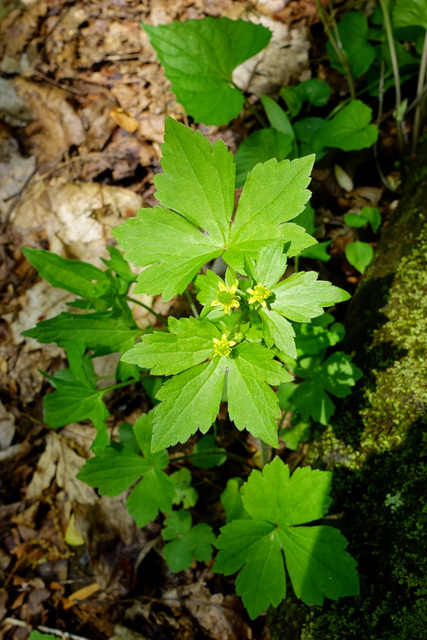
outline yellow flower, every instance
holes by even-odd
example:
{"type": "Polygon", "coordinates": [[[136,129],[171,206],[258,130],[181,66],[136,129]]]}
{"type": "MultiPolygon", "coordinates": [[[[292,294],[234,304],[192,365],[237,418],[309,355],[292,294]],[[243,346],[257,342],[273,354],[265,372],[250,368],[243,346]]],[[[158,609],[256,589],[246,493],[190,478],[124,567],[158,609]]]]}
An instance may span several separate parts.
{"type": "Polygon", "coordinates": [[[256,284],[254,289],[248,288],[247,291],[251,296],[249,300],[249,304],[260,303],[263,308],[265,308],[266,304],[265,300],[271,296],[271,291],[266,287],[260,284],[256,284]]]}
{"type": "Polygon", "coordinates": [[[211,304],[211,306],[221,306],[225,312],[225,313],[230,314],[231,310],[240,306],[239,299],[240,301],[240,296],[235,295],[237,289],[237,285],[236,283],[228,287],[222,282],[219,282],[217,293],[217,297],[211,304]]]}
{"type": "Polygon", "coordinates": [[[230,352],[231,354],[231,347],[237,344],[234,340],[228,341],[226,334],[222,334],[221,340],[217,339],[218,338],[213,338],[214,348],[215,354],[217,355],[229,357],[230,352]]]}

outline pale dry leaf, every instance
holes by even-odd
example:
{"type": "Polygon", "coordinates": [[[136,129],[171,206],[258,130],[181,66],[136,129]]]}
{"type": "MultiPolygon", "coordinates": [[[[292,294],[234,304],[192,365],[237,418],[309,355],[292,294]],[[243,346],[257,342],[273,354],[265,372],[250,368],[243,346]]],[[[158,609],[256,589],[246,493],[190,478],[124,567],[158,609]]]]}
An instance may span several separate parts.
{"type": "Polygon", "coordinates": [[[21,234],[23,243],[30,234],[46,230],[50,250],[63,256],[77,258],[102,267],[101,257],[108,258],[107,245],[113,239],[112,229],[129,216],[135,215],[137,209],[143,206],[143,198],[128,189],[111,186],[105,186],[95,183],[72,183],[57,186],[52,180],[49,184],[39,183],[29,190],[16,209],[14,220],[14,228],[21,234]]]}
{"type": "Polygon", "coordinates": [[[11,137],[0,141],[0,222],[5,223],[11,206],[11,198],[19,194],[21,190],[35,171],[36,167],[36,156],[23,157],[19,151],[19,147],[17,141],[11,137]]]}
{"type": "Polygon", "coordinates": [[[15,419],[12,413],[8,412],[2,402],[0,400],[0,450],[6,450],[11,445],[15,432],[15,419]]]}
{"type": "Polygon", "coordinates": [[[292,28],[267,16],[259,16],[251,14],[250,18],[254,23],[263,25],[272,31],[272,37],[267,47],[258,54],[237,67],[233,73],[233,79],[238,87],[255,95],[266,94],[277,94],[280,88],[289,84],[290,78],[299,79],[307,73],[309,61],[308,57],[310,46],[305,28],[292,28]]]}
{"type": "Polygon", "coordinates": [[[85,462],[85,459],[77,454],[62,437],[51,431],[46,437],[46,448],[39,460],[32,479],[27,489],[27,500],[33,500],[40,496],[51,484],[54,478],[60,488],[64,490],[69,503],[76,501],[80,504],[94,505],[98,499],[95,490],[75,477],[85,462]]]}

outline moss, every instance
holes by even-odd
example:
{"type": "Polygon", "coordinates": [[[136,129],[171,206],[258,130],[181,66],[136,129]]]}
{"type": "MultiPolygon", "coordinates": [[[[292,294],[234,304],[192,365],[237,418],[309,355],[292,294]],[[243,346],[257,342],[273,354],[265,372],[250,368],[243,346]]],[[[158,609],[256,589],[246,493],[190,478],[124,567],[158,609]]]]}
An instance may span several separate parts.
{"type": "Polygon", "coordinates": [[[355,298],[348,316],[349,348],[355,352],[355,361],[365,374],[358,390],[349,400],[345,399],[338,408],[335,421],[312,446],[307,461],[316,467],[333,469],[333,512],[341,514],[340,527],[349,541],[349,550],[358,562],[361,581],[361,596],[326,602],[323,607],[303,605],[291,595],[276,612],[270,612],[270,628],[273,640],[350,640],[362,637],[366,640],[423,640],[427,626],[427,584],[425,576],[427,505],[426,429],[427,425],[427,218],[426,204],[427,185],[416,181],[382,240],[374,263],[355,298]]]}

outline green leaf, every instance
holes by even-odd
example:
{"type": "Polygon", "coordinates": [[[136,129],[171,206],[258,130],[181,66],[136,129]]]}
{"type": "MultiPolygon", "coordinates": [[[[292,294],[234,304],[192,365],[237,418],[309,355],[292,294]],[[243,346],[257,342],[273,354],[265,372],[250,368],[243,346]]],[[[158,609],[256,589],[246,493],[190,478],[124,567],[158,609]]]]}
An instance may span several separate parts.
{"type": "Polygon", "coordinates": [[[396,0],[395,6],[393,12],[393,23],[396,28],[412,26],[419,26],[427,30],[427,0],[396,0]]]}
{"type": "Polygon", "coordinates": [[[127,489],[138,480],[146,472],[150,469],[150,464],[143,458],[125,447],[121,450],[109,445],[101,455],[88,459],[83,467],[77,474],[77,478],[95,488],[98,488],[100,495],[117,496],[127,489]]]}
{"type": "Polygon", "coordinates": [[[348,545],[347,539],[335,528],[327,526],[281,528],[279,533],[285,551],[286,565],[296,595],[307,604],[323,605],[325,597],[336,600],[344,596],[353,596],[359,594],[359,583],[355,561],[345,549],[348,545]]]}
{"type": "Polygon", "coordinates": [[[286,103],[291,114],[294,117],[298,115],[304,102],[308,101],[311,105],[320,107],[326,105],[331,95],[331,89],[328,83],[319,79],[313,78],[292,87],[283,87],[280,91],[280,95],[286,103]]]}
{"type": "Polygon", "coordinates": [[[304,101],[304,97],[298,89],[299,85],[295,86],[290,86],[284,87],[280,89],[280,96],[286,104],[289,110],[291,117],[295,117],[299,114],[302,107],[304,101]]]}
{"type": "Polygon", "coordinates": [[[323,425],[327,425],[335,410],[335,406],[332,400],[324,390],[322,385],[317,379],[300,382],[296,388],[292,396],[292,401],[298,412],[306,422],[310,417],[315,421],[323,425]]]}
{"type": "Polygon", "coordinates": [[[219,551],[213,571],[227,575],[240,570],[236,583],[236,590],[241,596],[251,618],[255,618],[270,605],[277,606],[286,594],[285,562],[295,593],[307,604],[322,604],[325,596],[334,599],[359,593],[359,584],[355,562],[345,549],[347,542],[337,529],[330,527],[300,526],[325,516],[331,502],[329,495],[331,472],[313,471],[308,467],[297,469],[291,477],[287,466],[277,457],[261,471],[253,471],[243,489],[243,505],[252,520],[235,520],[223,527],[216,544],[219,551]]]}
{"type": "Polygon", "coordinates": [[[326,392],[339,397],[344,397],[350,394],[352,388],[361,377],[362,373],[352,362],[350,356],[342,352],[336,352],[321,365],[322,356],[308,357],[299,360],[294,370],[295,375],[306,380],[297,385],[291,397],[292,403],[303,419],[307,420],[310,416],[316,421],[327,425],[336,407],[326,392]]]}
{"type": "Polygon", "coordinates": [[[156,332],[142,336],[141,341],[122,357],[123,362],[136,364],[140,367],[150,369],[152,375],[171,375],[179,373],[204,361],[214,355],[214,347],[213,338],[220,339],[221,334],[215,325],[206,320],[201,320],[191,317],[178,320],[170,316],[168,323],[170,333],[162,332],[156,332]]]}
{"type": "Polygon", "coordinates": [[[124,258],[122,252],[116,248],[110,246],[106,248],[110,255],[110,259],[108,260],[101,258],[102,260],[109,270],[115,273],[123,279],[127,283],[131,283],[137,281],[137,275],[133,273],[129,266],[128,262],[124,258]]]}
{"type": "Polygon", "coordinates": [[[297,352],[299,357],[313,355],[326,350],[328,347],[333,346],[342,340],[345,334],[344,326],[340,323],[335,323],[332,315],[326,313],[314,319],[310,323],[295,325],[297,352]]]}
{"type": "Polygon", "coordinates": [[[340,398],[348,396],[351,392],[351,389],[362,376],[362,372],[352,362],[351,356],[343,352],[335,352],[322,364],[321,373],[319,378],[323,383],[324,388],[330,393],[340,398]]]}
{"type": "Polygon", "coordinates": [[[276,311],[267,308],[261,309],[260,313],[263,323],[264,338],[268,347],[271,348],[275,342],[277,347],[291,357],[295,358],[297,354],[295,342],[295,332],[292,324],[279,314],[276,311]]]}
{"type": "Polygon", "coordinates": [[[318,274],[313,271],[296,273],[278,284],[272,290],[276,296],[275,301],[271,304],[271,308],[277,311],[287,318],[297,322],[309,322],[311,318],[321,315],[323,312],[323,307],[328,307],[333,305],[338,302],[348,300],[350,296],[346,291],[332,285],[327,281],[317,281],[318,274]]]}
{"type": "Polygon", "coordinates": [[[112,286],[112,282],[105,273],[91,264],[77,260],[70,260],[45,250],[37,250],[28,248],[24,248],[23,253],[27,259],[37,270],[40,276],[56,287],[69,291],[83,298],[90,299],[98,298],[106,293],[112,286]]]}
{"type": "Polygon", "coordinates": [[[131,218],[113,231],[124,251],[126,259],[145,269],[140,274],[134,290],[154,295],[161,292],[165,301],[182,292],[203,265],[222,254],[229,266],[244,273],[245,256],[255,258],[263,246],[280,241],[286,254],[292,257],[316,241],[297,225],[286,222],[301,213],[310,195],[307,189],[314,157],[310,157],[277,163],[275,158],[256,166],[250,174],[243,190],[234,221],[230,223],[234,196],[231,181],[217,178],[223,161],[216,160],[216,148],[220,148],[217,155],[222,158],[224,144],[218,140],[212,148],[202,137],[169,118],[166,123],[166,134],[167,175],[159,181],[161,199],[165,193],[170,207],[174,196],[179,205],[173,211],[156,207],[150,210],[139,210],[137,218],[131,218]],[[181,175],[184,162],[178,162],[179,154],[168,154],[167,145],[181,148],[182,154],[195,167],[188,180],[174,180],[169,184],[177,186],[172,197],[168,180],[181,175]],[[208,212],[204,207],[202,195],[206,192],[213,201],[208,212]],[[197,173],[198,166],[205,168],[197,173]],[[221,202],[229,203],[221,208],[221,202]]]}
{"type": "Polygon", "coordinates": [[[192,464],[198,468],[210,468],[221,465],[226,461],[227,457],[225,449],[217,447],[215,438],[209,434],[202,437],[196,444],[193,449],[192,456],[192,464]]]}
{"type": "Polygon", "coordinates": [[[316,245],[309,247],[301,252],[300,257],[311,259],[320,260],[324,262],[328,262],[331,257],[327,251],[328,247],[332,244],[332,240],[330,240],[325,242],[321,242],[316,245]]]}
{"type": "Polygon", "coordinates": [[[57,342],[61,346],[70,341],[70,337],[83,342],[87,349],[93,350],[96,356],[121,351],[132,344],[141,331],[130,317],[124,315],[119,311],[110,311],[108,312],[97,312],[85,314],[73,314],[64,312],[51,319],[39,322],[35,328],[25,331],[22,335],[36,339],[41,343],[57,342]]]}
{"type": "Polygon", "coordinates": [[[255,261],[249,255],[245,261],[246,270],[249,276],[258,283],[262,283],[265,287],[269,288],[276,284],[286,271],[287,261],[287,256],[283,251],[283,244],[279,242],[275,242],[262,247],[255,261]]]}
{"type": "Polygon", "coordinates": [[[262,50],[270,42],[271,32],[266,28],[248,21],[237,20],[233,21],[227,18],[216,19],[209,17],[201,20],[175,21],[168,25],[151,26],[141,25],[148,35],[168,78],[172,85],[172,90],[185,109],[196,121],[219,126],[227,123],[238,115],[243,106],[244,96],[233,84],[232,73],[236,67],[262,50]]]}
{"type": "Polygon", "coordinates": [[[374,233],[378,232],[381,225],[382,221],[381,215],[378,209],[373,207],[363,207],[360,211],[360,215],[364,217],[369,223],[374,233]]]}
{"type": "Polygon", "coordinates": [[[310,194],[306,188],[311,180],[310,175],[314,160],[313,155],[291,161],[284,160],[278,164],[274,158],[255,167],[248,176],[241,195],[232,227],[229,247],[224,254],[224,261],[237,270],[244,271],[244,256],[256,257],[263,247],[272,242],[281,241],[288,256],[293,256],[316,241],[300,227],[292,223],[283,224],[296,217],[303,209],[309,198],[310,194]]]}
{"type": "Polygon", "coordinates": [[[168,464],[168,458],[166,452],[162,451],[156,454],[151,454],[150,449],[152,434],[153,413],[142,414],[133,427],[135,439],[144,457],[139,456],[137,452],[127,447],[120,448],[114,443],[106,448],[101,455],[88,460],[77,476],[81,480],[98,489],[101,495],[113,496],[118,495],[127,489],[137,481],[139,482],[131,493],[126,503],[129,512],[139,527],[143,527],[150,521],[155,519],[159,511],[167,512],[172,509],[172,501],[175,496],[175,487],[172,479],[162,471],[168,464]]]}
{"type": "Polygon", "coordinates": [[[374,251],[370,244],[360,241],[356,241],[349,244],[345,247],[345,254],[349,263],[356,268],[362,275],[371,262],[374,256],[374,251]]]}
{"type": "Polygon", "coordinates": [[[329,84],[325,81],[316,78],[312,78],[300,83],[297,87],[302,93],[305,99],[313,106],[321,107],[326,105],[331,95],[331,89],[329,84]]]}
{"type": "Polygon", "coordinates": [[[125,258],[140,267],[148,267],[139,276],[134,291],[155,295],[163,292],[163,300],[169,300],[175,295],[182,292],[204,264],[222,254],[234,205],[234,166],[223,142],[219,139],[213,146],[198,132],[194,132],[167,117],[165,140],[163,147],[165,174],[157,177],[161,202],[171,203],[175,211],[157,207],[139,210],[137,218],[130,218],[113,231],[120,245],[126,251],[125,258]]]}
{"type": "Polygon", "coordinates": [[[272,128],[284,134],[293,140],[295,139],[295,134],[293,128],[285,111],[280,107],[276,101],[262,93],[260,98],[269,121],[272,128]]]}
{"type": "Polygon", "coordinates": [[[372,111],[369,107],[359,100],[353,100],[337,113],[332,120],[326,121],[320,130],[317,134],[314,144],[315,151],[321,151],[325,148],[338,148],[345,151],[358,150],[372,146],[376,141],[378,137],[378,129],[376,125],[370,124],[372,117],[372,111]]]}
{"type": "Polygon", "coordinates": [[[236,168],[236,187],[241,187],[244,183],[249,173],[254,167],[260,163],[264,163],[268,160],[274,158],[279,161],[283,160],[289,156],[293,147],[293,138],[288,134],[286,134],[273,128],[266,128],[254,132],[245,139],[240,146],[235,156],[236,168]]]}
{"type": "Polygon", "coordinates": [[[173,499],[173,504],[176,505],[182,504],[185,509],[188,509],[192,507],[196,504],[198,497],[198,493],[196,489],[191,486],[191,472],[186,468],[184,467],[173,473],[170,477],[175,487],[175,496],[173,499]]]}
{"type": "Polygon", "coordinates": [[[29,637],[29,640],[58,640],[58,636],[55,636],[51,634],[44,634],[37,631],[32,631],[29,637]]]}
{"type": "Polygon", "coordinates": [[[228,369],[228,407],[229,415],[239,430],[246,429],[254,436],[259,438],[274,447],[278,447],[277,428],[276,419],[280,418],[280,412],[277,397],[269,385],[277,385],[292,378],[281,365],[273,359],[274,353],[258,344],[245,343],[238,346],[235,350],[237,357],[229,360],[228,369]]]}
{"type": "Polygon", "coordinates": [[[230,359],[226,357],[215,356],[210,362],[203,363],[179,374],[166,382],[158,393],[157,398],[162,401],[156,406],[152,446],[152,451],[158,451],[179,442],[185,443],[199,428],[202,433],[206,433],[214,421],[218,413],[224,384],[225,371],[230,359]]]}
{"type": "Polygon", "coordinates": [[[65,381],[58,378],[53,378],[49,376],[49,378],[56,388],[54,392],[46,395],[43,400],[44,414],[44,421],[52,428],[62,427],[74,422],[79,422],[86,419],[91,419],[98,433],[92,447],[105,447],[109,442],[105,421],[109,414],[103,401],[104,390],[99,390],[89,387],[80,381],[65,381]]]}
{"type": "Polygon", "coordinates": [[[345,223],[350,227],[355,228],[360,228],[364,227],[367,223],[368,222],[366,218],[362,215],[357,214],[353,213],[349,213],[345,214],[344,219],[345,223]]]}
{"type": "Polygon", "coordinates": [[[126,503],[128,511],[132,515],[138,527],[143,527],[149,522],[155,519],[159,512],[169,512],[172,508],[172,501],[175,495],[175,488],[171,478],[158,468],[153,467],[145,472],[142,478],[130,495],[126,503]]]}
{"type": "MultiPolygon", "coordinates": [[[[369,28],[366,17],[363,12],[349,12],[338,24],[338,31],[343,48],[346,55],[353,75],[357,78],[364,74],[370,67],[374,61],[375,57],[375,48],[368,41],[369,28]]],[[[329,41],[326,46],[331,65],[335,69],[344,72],[344,71],[335,51],[329,41]]]]}
{"type": "Polygon", "coordinates": [[[311,117],[298,120],[294,125],[295,132],[300,148],[300,156],[306,156],[315,153],[316,155],[316,162],[324,156],[326,152],[323,148],[316,144],[317,137],[322,130],[326,122],[324,119],[316,117],[311,117]]]}
{"type": "Polygon", "coordinates": [[[306,442],[308,440],[310,433],[311,423],[309,422],[298,421],[296,424],[292,423],[290,427],[283,428],[280,432],[280,436],[283,441],[288,449],[294,450],[298,450],[300,443],[306,442]]]}
{"type": "Polygon", "coordinates": [[[241,493],[241,489],[243,485],[243,480],[237,476],[236,478],[232,478],[227,481],[226,489],[220,494],[220,500],[226,514],[226,521],[230,522],[237,519],[247,519],[250,517],[244,509],[241,493]]]}
{"type": "Polygon", "coordinates": [[[191,515],[186,510],[181,510],[170,513],[166,521],[166,527],[162,530],[162,535],[165,541],[172,541],[165,545],[163,552],[164,557],[170,569],[175,572],[181,571],[189,568],[193,561],[193,556],[197,561],[206,562],[211,559],[213,550],[212,546],[215,541],[215,537],[210,526],[204,523],[198,524],[193,527],[191,515]]]}
{"type": "MultiPolygon", "coordinates": [[[[162,146],[162,156],[161,164],[164,172],[155,176],[154,181],[157,189],[156,198],[163,206],[178,212],[196,227],[205,230],[216,246],[221,246],[228,240],[228,230],[234,208],[234,193],[235,167],[232,154],[220,139],[213,146],[199,131],[193,132],[188,128],[178,124],[171,118],[167,118],[165,125],[165,142],[162,146]]],[[[189,23],[175,23],[180,25],[189,23]]]]}

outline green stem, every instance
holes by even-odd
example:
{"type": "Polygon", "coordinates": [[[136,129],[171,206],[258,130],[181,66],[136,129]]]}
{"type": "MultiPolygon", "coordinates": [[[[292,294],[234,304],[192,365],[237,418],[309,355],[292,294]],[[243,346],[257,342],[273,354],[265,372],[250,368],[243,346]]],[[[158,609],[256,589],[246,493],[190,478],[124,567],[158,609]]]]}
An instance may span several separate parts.
{"type": "Polygon", "coordinates": [[[175,458],[170,458],[170,462],[173,463],[199,457],[205,457],[212,454],[219,455],[219,453],[226,456],[231,459],[239,462],[253,469],[253,465],[251,465],[242,457],[227,451],[226,449],[213,449],[211,450],[207,450],[203,452],[190,454],[179,456],[175,458]]]}
{"type": "Polygon", "coordinates": [[[132,380],[128,380],[120,383],[118,383],[109,387],[106,387],[100,390],[104,393],[105,393],[127,386],[131,386],[129,385],[135,384],[136,381],[133,378],[132,380]]]}
{"type": "Polygon", "coordinates": [[[339,37],[338,26],[333,16],[328,17],[325,12],[321,4],[320,0],[315,0],[317,10],[324,27],[325,31],[338,58],[343,69],[348,85],[350,95],[353,100],[356,98],[356,92],[353,77],[348,59],[339,37]],[[329,18],[331,21],[337,34],[337,38],[336,40],[329,25],[329,18]]]}
{"type": "MultiPolygon", "coordinates": [[[[420,69],[418,78],[417,91],[417,100],[422,95],[425,87],[426,74],[427,60],[427,29],[426,31],[422,54],[420,69]]],[[[415,157],[421,121],[422,105],[422,101],[421,99],[416,108],[414,122],[412,146],[412,152],[415,157]]]]}
{"type": "MultiPolygon", "coordinates": [[[[268,128],[269,125],[266,122],[260,115],[250,101],[244,96],[245,105],[246,105],[253,114],[259,123],[263,128],[268,128]]],[[[232,81],[232,85],[241,93],[242,93],[241,89],[233,82],[232,81]]]]}
{"type": "Polygon", "coordinates": [[[161,322],[165,325],[167,326],[167,321],[150,307],[139,301],[129,296],[126,296],[126,300],[133,303],[138,305],[144,308],[152,314],[161,322]]]}
{"type": "MultiPolygon", "coordinates": [[[[381,61],[380,74],[379,86],[378,99],[378,109],[377,122],[379,127],[381,123],[383,112],[384,83],[385,65],[384,59],[381,61]]],[[[373,149],[373,153],[378,173],[382,182],[388,190],[391,188],[388,182],[382,171],[378,155],[378,139],[374,145],[373,149]]]]}
{"type": "Polygon", "coordinates": [[[404,143],[402,122],[400,114],[401,100],[401,93],[399,67],[397,57],[393,35],[391,22],[387,4],[387,0],[379,0],[383,16],[386,33],[390,54],[395,84],[396,108],[396,112],[398,116],[396,119],[396,127],[399,151],[403,168],[404,148],[404,143]]]}
{"type": "Polygon", "coordinates": [[[298,273],[299,267],[299,256],[295,256],[294,259],[294,272],[297,273],[298,273]]]}
{"type": "Polygon", "coordinates": [[[196,307],[190,293],[187,288],[186,290],[185,288],[184,295],[189,303],[191,311],[192,311],[194,317],[197,319],[200,317],[196,307]]]}

